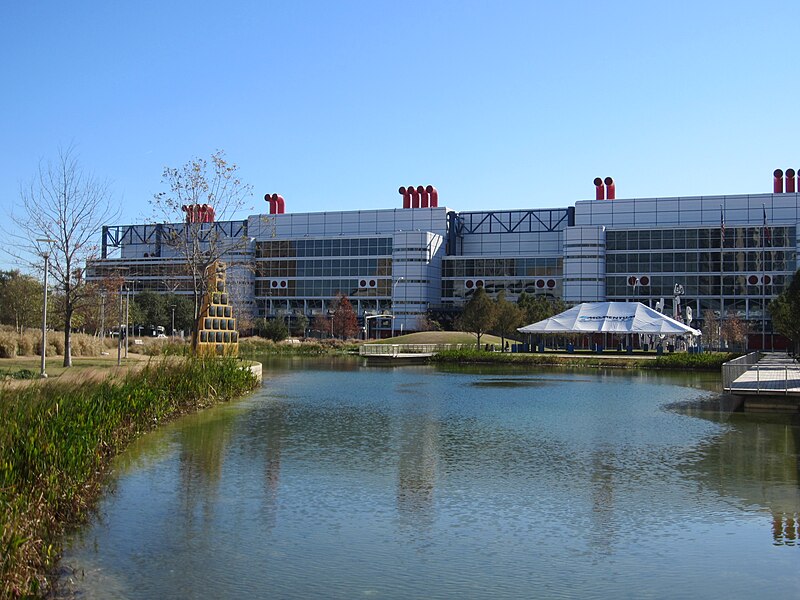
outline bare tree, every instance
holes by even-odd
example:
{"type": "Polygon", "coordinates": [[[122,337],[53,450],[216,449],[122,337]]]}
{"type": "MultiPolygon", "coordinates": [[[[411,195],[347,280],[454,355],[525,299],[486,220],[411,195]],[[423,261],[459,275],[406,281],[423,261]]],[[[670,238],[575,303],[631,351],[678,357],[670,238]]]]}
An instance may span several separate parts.
{"type": "Polygon", "coordinates": [[[94,293],[93,287],[86,282],[84,276],[85,262],[96,257],[98,249],[96,241],[102,225],[115,218],[117,213],[111,208],[109,185],[83,169],[78,160],[74,147],[59,148],[57,159],[53,161],[41,162],[36,173],[28,184],[21,186],[19,212],[10,216],[10,222],[15,226],[14,230],[4,232],[11,243],[5,248],[8,254],[37,270],[42,271],[42,255],[49,254],[49,274],[60,298],[64,324],[64,367],[72,366],[71,345],[71,332],[74,314],[94,293]]]}
{"type": "MultiPolygon", "coordinates": [[[[232,218],[235,213],[245,207],[246,201],[252,193],[252,186],[243,183],[238,174],[238,166],[224,159],[224,152],[218,151],[211,155],[210,161],[203,158],[195,158],[178,168],[166,167],[162,174],[162,183],[167,186],[167,190],[155,194],[152,203],[156,220],[165,221],[163,241],[183,263],[190,281],[195,306],[193,334],[198,331],[201,317],[200,310],[203,297],[207,293],[212,266],[220,259],[231,258],[246,249],[249,239],[244,235],[232,235],[231,231],[217,222],[232,218]]],[[[193,335],[193,349],[196,348],[197,336],[193,335]]]]}

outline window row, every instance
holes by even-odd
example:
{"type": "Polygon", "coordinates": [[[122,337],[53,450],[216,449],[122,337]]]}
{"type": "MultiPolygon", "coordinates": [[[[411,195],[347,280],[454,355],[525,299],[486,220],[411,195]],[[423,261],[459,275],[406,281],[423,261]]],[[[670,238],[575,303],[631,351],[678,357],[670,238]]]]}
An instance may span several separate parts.
{"type": "Polygon", "coordinates": [[[265,241],[256,243],[256,258],[285,257],[344,256],[383,256],[392,254],[392,238],[333,238],[327,239],[265,241]]]}
{"type": "Polygon", "coordinates": [[[758,274],[748,275],[725,275],[721,278],[713,275],[674,277],[650,276],[650,285],[633,287],[628,284],[628,278],[624,276],[606,276],[606,295],[609,299],[651,297],[672,297],[676,283],[683,285],[685,296],[760,296],[764,294],[771,296],[779,294],[792,277],[780,274],[767,274],[763,281],[769,283],[762,286],[762,275],[758,274]]]}
{"type": "Polygon", "coordinates": [[[388,258],[378,259],[335,259],[313,260],[281,260],[261,261],[256,264],[256,276],[261,277],[324,277],[349,276],[353,277],[376,276],[390,276],[392,271],[392,259],[388,258]]]}
{"type": "MultiPolygon", "coordinates": [[[[620,250],[643,250],[720,248],[721,226],[712,228],[645,230],[611,231],[606,232],[606,247],[607,251],[620,250]]],[[[724,248],[796,247],[796,234],[794,226],[765,226],[735,227],[729,226],[725,227],[724,248]]]]}
{"type": "Polygon", "coordinates": [[[361,287],[359,279],[324,279],[320,280],[287,280],[285,287],[273,287],[269,281],[256,280],[256,297],[311,297],[332,298],[343,293],[350,297],[364,297],[391,296],[392,288],[391,279],[379,279],[374,281],[374,286],[361,287]]]}
{"type": "MultiPolygon", "coordinates": [[[[643,253],[610,254],[606,255],[606,272],[610,274],[676,272],[711,272],[720,270],[720,251],[715,251],[703,252],[643,253]]],[[[796,268],[796,252],[792,250],[758,250],[722,251],[725,272],[751,271],[788,271],[793,272],[796,268]]]]}
{"type": "Polygon", "coordinates": [[[446,280],[442,281],[442,298],[469,298],[478,287],[483,287],[488,294],[494,295],[504,290],[507,295],[517,295],[523,292],[530,294],[548,294],[561,296],[561,281],[557,279],[547,280],[503,280],[495,281],[487,280],[482,282],[482,286],[469,285],[470,282],[446,280]]]}
{"type": "Polygon", "coordinates": [[[564,260],[560,257],[545,257],[541,258],[504,258],[470,259],[459,258],[455,259],[445,259],[442,263],[442,269],[443,277],[526,277],[549,276],[560,275],[563,269],[562,264],[564,260]]]}

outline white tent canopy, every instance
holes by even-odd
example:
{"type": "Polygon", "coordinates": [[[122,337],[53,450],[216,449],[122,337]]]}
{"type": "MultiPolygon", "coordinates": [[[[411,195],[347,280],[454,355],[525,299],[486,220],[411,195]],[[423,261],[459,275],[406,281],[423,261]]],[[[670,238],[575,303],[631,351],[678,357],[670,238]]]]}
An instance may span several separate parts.
{"type": "Polygon", "coordinates": [[[597,303],[583,303],[559,314],[539,322],[518,328],[519,332],[530,334],[571,333],[597,333],[683,335],[700,336],[701,332],[662,314],[638,302],[601,302],[597,303]]]}

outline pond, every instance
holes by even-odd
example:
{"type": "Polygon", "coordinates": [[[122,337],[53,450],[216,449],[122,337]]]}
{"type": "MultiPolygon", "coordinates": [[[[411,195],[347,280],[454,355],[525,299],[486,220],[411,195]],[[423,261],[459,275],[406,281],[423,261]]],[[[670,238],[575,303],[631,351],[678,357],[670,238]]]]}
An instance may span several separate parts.
{"type": "Polygon", "coordinates": [[[783,598],[800,596],[798,522],[798,422],[789,418],[732,414],[717,404],[719,381],[715,375],[669,375],[646,372],[413,367],[374,368],[353,359],[266,359],[264,387],[245,399],[181,419],[141,439],[115,461],[113,479],[93,521],[69,537],[63,560],[63,596],[87,598],[612,598],[783,598]]]}

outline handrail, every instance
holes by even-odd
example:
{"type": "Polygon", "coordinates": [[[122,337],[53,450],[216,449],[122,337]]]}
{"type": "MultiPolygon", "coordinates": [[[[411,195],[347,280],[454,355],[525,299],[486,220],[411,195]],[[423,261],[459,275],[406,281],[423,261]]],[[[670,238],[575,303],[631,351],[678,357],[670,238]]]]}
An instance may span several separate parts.
{"type": "Polygon", "coordinates": [[[722,365],[722,372],[723,388],[726,392],[730,390],[734,381],[749,370],[751,366],[757,363],[763,355],[760,351],[755,351],[727,362],[722,365]]]}
{"type": "Polygon", "coordinates": [[[359,347],[359,355],[364,356],[395,356],[401,354],[434,354],[437,352],[446,350],[459,349],[463,347],[474,347],[474,344],[364,344],[359,347]]]}

